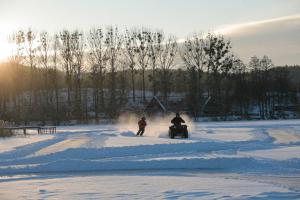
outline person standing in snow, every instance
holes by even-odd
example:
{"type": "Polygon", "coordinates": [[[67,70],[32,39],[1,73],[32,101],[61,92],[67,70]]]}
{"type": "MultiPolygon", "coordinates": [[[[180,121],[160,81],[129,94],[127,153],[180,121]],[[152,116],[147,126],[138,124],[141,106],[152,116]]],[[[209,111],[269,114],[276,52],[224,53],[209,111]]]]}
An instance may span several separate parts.
{"type": "Polygon", "coordinates": [[[142,117],[138,122],[139,129],[137,133],[137,136],[142,136],[145,130],[146,124],[147,126],[146,119],[145,117],[142,117]]]}

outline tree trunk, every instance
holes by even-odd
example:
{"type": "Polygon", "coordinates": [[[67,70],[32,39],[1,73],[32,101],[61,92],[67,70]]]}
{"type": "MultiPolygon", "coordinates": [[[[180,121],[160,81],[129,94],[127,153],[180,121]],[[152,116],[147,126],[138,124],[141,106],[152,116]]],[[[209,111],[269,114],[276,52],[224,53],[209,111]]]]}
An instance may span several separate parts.
{"type": "Polygon", "coordinates": [[[135,83],[134,74],[134,70],[132,66],[131,71],[131,75],[132,89],[132,93],[133,101],[135,104],[135,83]]]}
{"type": "Polygon", "coordinates": [[[142,86],[143,100],[144,102],[146,100],[145,89],[145,68],[143,68],[142,71],[142,86]]]}

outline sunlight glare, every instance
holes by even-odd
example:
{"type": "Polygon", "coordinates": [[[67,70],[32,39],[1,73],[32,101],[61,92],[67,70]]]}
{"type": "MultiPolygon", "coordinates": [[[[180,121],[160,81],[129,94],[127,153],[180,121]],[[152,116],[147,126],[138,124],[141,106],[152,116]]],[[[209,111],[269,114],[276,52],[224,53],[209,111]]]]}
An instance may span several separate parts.
{"type": "Polygon", "coordinates": [[[9,42],[9,36],[11,32],[12,34],[12,29],[5,25],[1,24],[0,29],[0,62],[2,61],[6,61],[12,54],[14,45],[9,42]]]}

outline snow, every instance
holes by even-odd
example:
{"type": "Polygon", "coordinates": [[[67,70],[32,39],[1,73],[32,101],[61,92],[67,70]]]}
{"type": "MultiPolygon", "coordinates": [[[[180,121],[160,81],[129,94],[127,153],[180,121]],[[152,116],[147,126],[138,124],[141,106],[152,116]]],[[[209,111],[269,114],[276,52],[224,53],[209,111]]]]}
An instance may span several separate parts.
{"type": "Polygon", "coordinates": [[[248,128],[238,128],[240,129],[234,128],[214,128],[213,130],[210,128],[204,128],[198,127],[200,128],[196,130],[200,133],[201,133],[201,137],[206,139],[224,141],[246,141],[255,139],[254,135],[252,134],[251,133],[252,129],[248,128]],[[243,134],[241,134],[239,133],[243,132],[243,134]]]}
{"type": "Polygon", "coordinates": [[[284,160],[293,159],[295,158],[300,159],[300,146],[294,146],[292,147],[285,147],[276,149],[266,150],[260,150],[248,152],[238,153],[241,155],[245,155],[253,157],[267,158],[277,160],[284,160]]]}
{"type": "Polygon", "coordinates": [[[24,191],[24,193],[16,193],[2,194],[2,199],[146,199],[174,199],[190,199],[194,198],[199,199],[245,199],[253,197],[260,198],[280,195],[282,198],[296,198],[298,194],[286,188],[266,183],[260,183],[253,181],[246,180],[246,178],[240,179],[236,179],[233,177],[199,174],[195,176],[190,175],[184,176],[164,175],[150,174],[148,173],[143,175],[140,174],[136,175],[78,175],[75,177],[48,177],[45,179],[19,180],[17,185],[15,182],[6,182],[2,189],[8,191],[12,188],[18,191],[24,191]],[[85,183],[84,188],[82,187],[82,183],[85,183]]]}
{"type": "Polygon", "coordinates": [[[164,199],[300,199],[300,120],[270,121],[218,122],[194,122],[186,120],[189,126],[190,134],[190,139],[168,139],[167,134],[168,124],[165,119],[157,120],[149,120],[144,137],[135,136],[136,124],[131,121],[114,125],[97,125],[65,126],[57,127],[57,135],[37,135],[31,132],[29,135],[0,139],[0,199],[146,199],[154,198],[164,199]]]}
{"type": "Polygon", "coordinates": [[[12,137],[14,138],[9,137],[5,138],[0,138],[0,153],[7,151],[11,151],[21,146],[23,146],[29,144],[46,140],[52,139],[54,137],[51,135],[42,135],[44,136],[38,135],[31,136],[25,135],[19,135],[16,137],[12,137]]]}
{"type": "Polygon", "coordinates": [[[286,144],[296,142],[300,142],[300,134],[297,133],[298,129],[290,128],[278,129],[278,128],[276,129],[269,129],[268,132],[269,136],[275,138],[276,141],[274,142],[280,144],[280,143],[284,143],[286,144]]]}

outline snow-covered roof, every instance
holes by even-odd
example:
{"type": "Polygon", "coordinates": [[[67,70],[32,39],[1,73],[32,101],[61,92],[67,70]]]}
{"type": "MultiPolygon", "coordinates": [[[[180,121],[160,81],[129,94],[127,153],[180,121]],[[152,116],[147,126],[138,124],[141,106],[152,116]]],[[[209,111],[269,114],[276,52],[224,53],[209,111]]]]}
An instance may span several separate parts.
{"type": "Polygon", "coordinates": [[[153,97],[147,106],[146,105],[145,111],[150,110],[148,109],[152,109],[150,108],[154,106],[153,102],[154,103],[156,103],[157,107],[158,105],[160,109],[164,112],[168,111],[167,110],[166,108],[159,99],[155,96],[153,96],[153,97]]]}
{"type": "Polygon", "coordinates": [[[161,102],[156,96],[152,97],[158,102],[162,109],[166,112],[167,110],[163,104],[161,102]]]}

